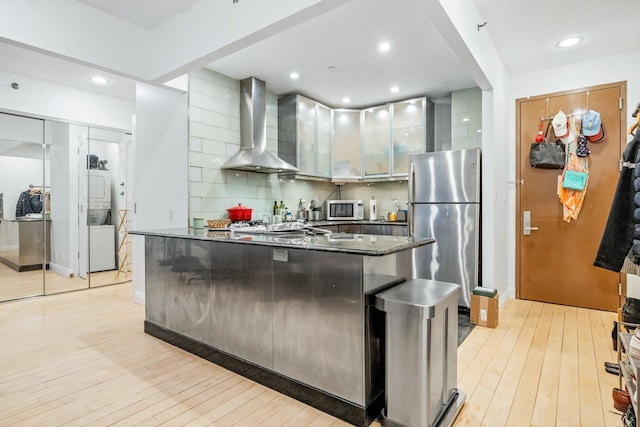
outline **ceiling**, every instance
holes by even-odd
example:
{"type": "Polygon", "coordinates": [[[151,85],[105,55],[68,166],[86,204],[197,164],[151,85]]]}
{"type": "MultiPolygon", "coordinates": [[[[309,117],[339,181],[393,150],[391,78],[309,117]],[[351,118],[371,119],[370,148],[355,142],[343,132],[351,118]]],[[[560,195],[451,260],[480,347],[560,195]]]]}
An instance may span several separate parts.
{"type": "MultiPolygon", "coordinates": [[[[428,23],[416,0],[353,0],[329,12],[275,35],[209,64],[209,68],[236,79],[254,76],[266,81],[268,90],[278,95],[294,92],[302,93],[334,107],[359,107],[421,95],[437,98],[445,97],[452,91],[476,85],[447,43],[434,27],[428,23]],[[392,46],[386,53],[378,52],[377,45],[384,40],[392,46]],[[300,78],[294,81],[288,78],[291,71],[299,72],[300,78]],[[388,92],[391,85],[398,85],[398,93],[388,92]],[[351,98],[351,104],[343,104],[342,100],[346,96],[351,98]]],[[[473,0],[487,25],[477,31],[488,31],[509,72],[515,74],[562,65],[616,53],[640,49],[640,39],[633,31],[640,8],[638,0],[617,0],[614,8],[604,8],[602,2],[594,0],[540,0],[536,2],[505,0],[473,0]],[[584,37],[584,42],[576,47],[562,50],[555,47],[556,42],[569,34],[584,37]]],[[[0,43],[0,70],[128,99],[135,100],[135,82],[118,76],[117,72],[106,73],[111,82],[108,86],[98,87],[89,83],[88,77],[101,70],[71,62],[22,47],[0,43]]],[[[156,28],[201,0],[76,0],[148,30],[156,28]]]]}

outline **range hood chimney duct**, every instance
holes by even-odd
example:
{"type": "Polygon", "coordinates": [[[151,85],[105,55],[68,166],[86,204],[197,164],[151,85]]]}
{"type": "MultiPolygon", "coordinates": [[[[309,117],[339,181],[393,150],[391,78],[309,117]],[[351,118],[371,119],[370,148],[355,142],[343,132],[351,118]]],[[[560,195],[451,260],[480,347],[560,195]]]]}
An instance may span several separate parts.
{"type": "Polygon", "coordinates": [[[266,83],[254,77],[251,77],[240,81],[240,150],[223,165],[220,169],[230,169],[250,171],[264,173],[299,172],[297,168],[266,150],[266,83]]]}

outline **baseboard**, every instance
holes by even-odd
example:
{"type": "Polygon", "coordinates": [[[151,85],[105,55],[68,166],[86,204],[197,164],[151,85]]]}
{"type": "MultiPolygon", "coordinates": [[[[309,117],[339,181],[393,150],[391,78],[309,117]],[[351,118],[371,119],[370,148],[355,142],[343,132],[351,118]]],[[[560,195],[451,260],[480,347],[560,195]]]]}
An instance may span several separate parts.
{"type": "Polygon", "coordinates": [[[510,287],[501,295],[500,296],[500,305],[503,305],[506,300],[511,299],[515,299],[515,288],[511,287],[510,287]]]}
{"type": "Polygon", "coordinates": [[[49,269],[54,272],[58,274],[68,278],[73,277],[73,270],[57,264],[50,261],[49,265],[49,269]]]}
{"type": "Polygon", "coordinates": [[[145,305],[145,293],[143,292],[137,291],[135,292],[134,293],[134,302],[141,305],[145,305]]]}

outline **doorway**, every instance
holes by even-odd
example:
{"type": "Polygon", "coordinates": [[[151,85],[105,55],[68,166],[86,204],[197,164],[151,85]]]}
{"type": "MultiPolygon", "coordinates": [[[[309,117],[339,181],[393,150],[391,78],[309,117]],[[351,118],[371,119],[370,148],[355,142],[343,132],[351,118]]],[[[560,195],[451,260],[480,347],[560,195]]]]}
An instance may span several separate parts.
{"type": "MultiPolygon", "coordinates": [[[[626,82],[609,84],[516,100],[517,141],[516,146],[516,174],[517,178],[516,207],[516,294],[518,298],[572,306],[614,311],[619,307],[619,297],[622,291],[622,275],[593,266],[594,261],[607,218],[619,176],[619,162],[624,145],[626,82]],[[606,139],[598,144],[589,143],[589,179],[582,208],[577,219],[566,222],[563,218],[563,209],[558,196],[558,185],[562,170],[534,168],[530,166],[529,149],[536,137],[541,120],[545,126],[561,110],[578,121],[587,110],[599,111],[606,129],[606,139]],[[529,216],[531,229],[525,228],[525,216],[529,216]]],[[[556,140],[551,127],[547,140],[556,140]]]]}

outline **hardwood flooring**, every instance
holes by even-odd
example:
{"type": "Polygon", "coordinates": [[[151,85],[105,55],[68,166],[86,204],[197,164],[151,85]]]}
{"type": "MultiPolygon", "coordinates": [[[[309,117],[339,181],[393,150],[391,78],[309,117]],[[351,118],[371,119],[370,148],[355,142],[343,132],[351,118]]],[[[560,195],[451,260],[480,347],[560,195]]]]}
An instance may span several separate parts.
{"type": "MultiPolygon", "coordinates": [[[[0,304],[0,426],[114,425],[119,426],[204,426],[346,426],[344,422],[147,335],[143,331],[144,307],[133,303],[131,287],[129,283],[0,304]]],[[[476,326],[459,348],[459,387],[467,393],[467,400],[455,426],[520,426],[620,426],[620,416],[612,407],[611,388],[618,386],[618,378],[604,372],[603,361],[616,361],[609,334],[615,314],[611,313],[511,299],[501,307],[500,324],[495,330],[476,326]]]]}
{"type": "Polygon", "coordinates": [[[116,270],[90,273],[89,278],[71,277],[66,277],[50,270],[38,270],[17,272],[4,264],[0,263],[0,302],[35,296],[48,295],[65,292],[109,285],[126,282],[131,279],[131,272],[124,272],[120,273],[116,270]]]}

